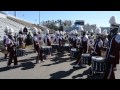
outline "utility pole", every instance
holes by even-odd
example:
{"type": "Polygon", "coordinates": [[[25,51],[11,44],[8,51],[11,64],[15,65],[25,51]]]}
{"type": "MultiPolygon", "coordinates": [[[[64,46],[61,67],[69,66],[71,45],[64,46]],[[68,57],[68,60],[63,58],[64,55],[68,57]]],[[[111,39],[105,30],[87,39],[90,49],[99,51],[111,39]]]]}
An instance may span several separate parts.
{"type": "Polygon", "coordinates": [[[14,15],[16,18],[16,11],[14,11],[14,15]]]}

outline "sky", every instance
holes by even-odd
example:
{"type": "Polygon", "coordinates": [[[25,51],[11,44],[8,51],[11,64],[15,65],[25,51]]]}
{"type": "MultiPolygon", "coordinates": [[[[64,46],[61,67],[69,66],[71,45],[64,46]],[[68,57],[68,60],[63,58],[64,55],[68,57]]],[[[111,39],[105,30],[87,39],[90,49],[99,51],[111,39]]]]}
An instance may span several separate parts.
{"type": "MultiPolygon", "coordinates": [[[[57,19],[66,20],[74,20],[72,21],[79,20],[84,20],[86,24],[87,23],[92,24],[97,24],[97,26],[101,26],[108,27],[110,26],[109,21],[110,17],[112,16],[116,16],[116,19],[117,23],[120,23],[120,11],[40,11],[40,23],[41,21],[52,20],[59,20],[57,19]]],[[[21,18],[27,21],[37,24],[39,23],[39,11],[16,11],[16,17],[21,18]]],[[[14,15],[14,11],[4,11],[7,13],[11,15],[14,15]]]]}

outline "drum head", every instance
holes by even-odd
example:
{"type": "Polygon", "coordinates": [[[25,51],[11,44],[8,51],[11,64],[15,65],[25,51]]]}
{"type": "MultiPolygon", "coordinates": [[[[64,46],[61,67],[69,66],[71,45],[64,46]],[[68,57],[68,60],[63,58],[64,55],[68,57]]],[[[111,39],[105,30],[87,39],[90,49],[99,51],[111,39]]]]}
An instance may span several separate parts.
{"type": "Polygon", "coordinates": [[[69,46],[69,44],[65,44],[65,46],[69,46]]]}
{"type": "Polygon", "coordinates": [[[43,49],[50,48],[52,47],[50,46],[42,46],[43,49]]]}
{"type": "Polygon", "coordinates": [[[76,48],[72,48],[71,51],[77,51],[77,49],[76,48]]]}
{"type": "Polygon", "coordinates": [[[42,46],[43,49],[47,47],[46,46],[42,46]]]}
{"type": "Polygon", "coordinates": [[[93,56],[92,59],[94,61],[102,62],[106,59],[104,57],[98,56],[93,56]]]}
{"type": "Polygon", "coordinates": [[[82,56],[89,57],[91,55],[89,54],[82,54],[82,56]]]}

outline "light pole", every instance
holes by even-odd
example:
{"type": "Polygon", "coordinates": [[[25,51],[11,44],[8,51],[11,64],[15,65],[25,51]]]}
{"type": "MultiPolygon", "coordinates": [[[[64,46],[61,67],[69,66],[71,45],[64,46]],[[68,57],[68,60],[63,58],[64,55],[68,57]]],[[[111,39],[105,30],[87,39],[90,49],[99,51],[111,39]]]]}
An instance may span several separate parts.
{"type": "Polygon", "coordinates": [[[37,25],[37,19],[35,19],[35,25],[37,25]]]}
{"type": "Polygon", "coordinates": [[[39,26],[40,24],[40,10],[39,12],[39,26]]]}

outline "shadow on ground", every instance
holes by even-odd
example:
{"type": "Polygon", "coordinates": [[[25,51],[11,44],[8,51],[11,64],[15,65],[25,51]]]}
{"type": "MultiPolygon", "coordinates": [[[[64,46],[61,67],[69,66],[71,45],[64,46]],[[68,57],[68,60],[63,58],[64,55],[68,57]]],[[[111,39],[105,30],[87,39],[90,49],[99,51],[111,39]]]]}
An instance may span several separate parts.
{"type": "Polygon", "coordinates": [[[60,79],[68,76],[74,72],[74,71],[78,69],[71,69],[68,71],[59,71],[55,73],[49,75],[52,77],[49,79],[60,79]]]}
{"type": "Polygon", "coordinates": [[[35,63],[31,62],[25,62],[27,63],[22,63],[21,66],[22,67],[21,70],[26,70],[31,69],[35,67],[35,63]]]}
{"type": "Polygon", "coordinates": [[[15,69],[22,66],[19,65],[17,66],[12,67],[8,68],[6,65],[6,67],[2,67],[0,68],[0,72],[2,72],[10,70],[15,69]]]}
{"type": "Polygon", "coordinates": [[[90,67],[81,74],[76,75],[72,77],[74,79],[79,78],[80,79],[84,79],[82,77],[85,75],[87,75],[87,78],[85,79],[103,79],[104,74],[101,74],[97,73],[92,76],[88,76],[89,72],[90,74],[91,67],[90,67]]]}
{"type": "Polygon", "coordinates": [[[49,66],[59,64],[64,62],[68,62],[66,61],[70,59],[68,58],[61,58],[56,57],[50,61],[54,61],[55,62],[50,64],[44,65],[41,66],[49,66]]]}
{"type": "Polygon", "coordinates": [[[55,73],[49,75],[52,77],[49,79],[61,79],[68,76],[74,72],[75,71],[80,69],[84,69],[82,67],[80,68],[75,68],[77,69],[74,68],[67,71],[59,71],[55,73]]]}
{"type": "Polygon", "coordinates": [[[8,60],[10,58],[3,59],[5,58],[0,58],[0,62],[3,62],[8,60]]]}
{"type": "Polygon", "coordinates": [[[11,66],[9,69],[6,65],[6,67],[2,67],[0,68],[0,72],[2,72],[14,69],[21,67],[22,67],[21,70],[25,70],[34,68],[34,67],[36,63],[36,62],[34,63],[30,61],[34,61],[32,60],[36,61],[35,60],[36,57],[32,57],[28,59],[25,59],[18,61],[18,65],[16,66],[11,66]],[[20,61],[20,65],[19,63],[20,61]]]}

